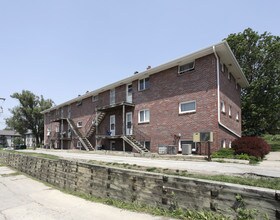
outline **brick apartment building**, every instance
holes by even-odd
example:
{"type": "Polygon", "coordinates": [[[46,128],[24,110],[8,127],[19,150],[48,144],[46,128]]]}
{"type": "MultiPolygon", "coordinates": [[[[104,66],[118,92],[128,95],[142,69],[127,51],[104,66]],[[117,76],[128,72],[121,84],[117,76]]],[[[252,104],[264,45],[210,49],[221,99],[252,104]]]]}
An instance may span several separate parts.
{"type": "Polygon", "coordinates": [[[160,147],[170,145],[177,146],[180,151],[183,144],[191,144],[193,153],[206,154],[205,144],[193,143],[193,132],[213,132],[213,142],[211,146],[211,152],[224,147],[229,147],[234,139],[241,136],[241,104],[240,98],[241,88],[248,86],[248,82],[243,73],[228,44],[225,41],[153,68],[148,68],[143,72],[134,74],[130,77],[78,97],[44,111],[45,129],[45,144],[53,148],[66,149],[83,149],[87,150],[100,149],[121,151],[148,152],[158,152],[160,147]]]}

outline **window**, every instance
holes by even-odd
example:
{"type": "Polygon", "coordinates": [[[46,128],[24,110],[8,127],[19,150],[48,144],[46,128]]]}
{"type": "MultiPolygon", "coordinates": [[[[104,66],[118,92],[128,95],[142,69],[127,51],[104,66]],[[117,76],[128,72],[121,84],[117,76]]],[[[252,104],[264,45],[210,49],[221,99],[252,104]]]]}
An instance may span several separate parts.
{"type": "Polygon", "coordinates": [[[221,142],[221,146],[222,148],[226,148],[226,140],[224,138],[221,142]]]}
{"type": "Polygon", "coordinates": [[[225,72],[225,65],[221,62],[220,61],[221,71],[224,72],[225,72]]]}
{"type": "Polygon", "coordinates": [[[144,110],[139,111],[138,120],[139,123],[146,123],[150,121],[150,114],[149,110],[146,109],[144,110]]]}
{"type": "Polygon", "coordinates": [[[82,143],[79,141],[77,141],[77,148],[82,148],[82,143]]]}
{"type": "Polygon", "coordinates": [[[236,89],[237,91],[239,87],[239,85],[236,81],[236,87],[235,85],[236,89]]]}
{"type": "Polygon", "coordinates": [[[59,127],[57,126],[55,130],[56,130],[56,133],[59,133],[59,127]]]}
{"type": "Polygon", "coordinates": [[[224,101],[221,101],[221,112],[224,113],[225,113],[225,105],[224,101]]]}
{"type": "Polygon", "coordinates": [[[110,90],[110,102],[111,106],[113,104],[115,104],[115,89],[111,89],[113,90],[110,90]]]}
{"type": "Polygon", "coordinates": [[[236,121],[239,121],[239,112],[237,112],[236,115],[236,121]]]}
{"type": "Polygon", "coordinates": [[[232,143],[233,142],[229,141],[229,148],[232,148],[232,143]]]}
{"type": "Polygon", "coordinates": [[[92,96],[92,102],[94,102],[98,101],[98,95],[94,95],[96,96],[92,96]]]}
{"type": "Polygon", "coordinates": [[[150,141],[141,141],[140,143],[146,148],[149,150],[150,150],[150,141]]]}
{"type": "Polygon", "coordinates": [[[78,101],[77,100],[76,106],[81,106],[82,104],[82,100],[78,101]]]}
{"type": "Polygon", "coordinates": [[[229,108],[229,112],[228,113],[230,118],[232,115],[232,109],[231,111],[232,107],[230,105],[229,108]]]}
{"type": "Polygon", "coordinates": [[[67,134],[68,138],[71,138],[71,130],[72,129],[68,128],[68,133],[67,134]]]}
{"type": "Polygon", "coordinates": [[[145,78],[138,81],[138,90],[141,91],[149,88],[149,78],[145,78]]]}
{"type": "Polygon", "coordinates": [[[232,73],[228,72],[228,78],[231,82],[231,74],[232,73]]]}
{"type": "Polygon", "coordinates": [[[187,102],[183,102],[179,104],[179,112],[180,114],[187,113],[196,112],[196,101],[191,101],[187,102]]]}
{"type": "Polygon", "coordinates": [[[50,136],[51,132],[51,129],[49,128],[47,128],[47,136],[50,136]]]}
{"type": "Polygon", "coordinates": [[[183,65],[180,65],[178,69],[178,73],[181,74],[188,71],[194,70],[195,66],[195,62],[194,61],[183,65]]]}
{"type": "Polygon", "coordinates": [[[82,127],[82,121],[78,121],[77,123],[77,127],[82,127]]]}

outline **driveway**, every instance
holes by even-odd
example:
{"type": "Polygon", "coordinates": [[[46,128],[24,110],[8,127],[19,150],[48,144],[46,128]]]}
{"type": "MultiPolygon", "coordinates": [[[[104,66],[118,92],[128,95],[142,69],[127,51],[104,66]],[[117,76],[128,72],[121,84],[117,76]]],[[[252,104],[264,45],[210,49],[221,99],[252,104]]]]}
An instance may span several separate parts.
{"type": "Polygon", "coordinates": [[[75,219],[90,220],[94,219],[99,220],[121,220],[125,219],[142,220],[157,220],[170,219],[168,218],[151,216],[151,215],[132,212],[110,206],[92,202],[67,194],[61,192],[45,185],[42,183],[29,178],[23,175],[15,175],[15,171],[3,166],[0,169],[0,220],[48,220],[71,220],[75,219]]]}
{"type": "Polygon", "coordinates": [[[229,175],[250,174],[254,174],[263,176],[276,177],[280,177],[280,152],[271,152],[264,161],[259,164],[255,165],[242,164],[234,163],[221,163],[217,162],[197,161],[188,160],[188,161],[173,160],[169,160],[157,158],[137,157],[118,156],[97,154],[93,152],[82,152],[80,153],[76,151],[74,152],[69,151],[53,150],[38,149],[36,150],[24,150],[24,152],[42,153],[54,155],[64,158],[69,159],[84,160],[94,160],[107,162],[122,163],[135,164],[140,166],[153,167],[167,168],[172,169],[187,170],[189,172],[211,174],[224,174],[229,175]]]}

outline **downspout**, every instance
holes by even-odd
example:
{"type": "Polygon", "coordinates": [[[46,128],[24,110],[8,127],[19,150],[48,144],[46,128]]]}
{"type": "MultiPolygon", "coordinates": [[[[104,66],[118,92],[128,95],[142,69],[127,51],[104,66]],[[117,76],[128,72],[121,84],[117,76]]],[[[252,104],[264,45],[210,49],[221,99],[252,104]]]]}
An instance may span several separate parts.
{"type": "Polygon", "coordinates": [[[216,52],[215,47],[214,45],[213,47],[213,51],[216,58],[217,72],[217,91],[218,103],[217,107],[218,105],[218,124],[238,137],[240,137],[242,136],[238,134],[229,128],[221,122],[221,118],[220,103],[220,71],[219,62],[219,58],[216,52]]]}

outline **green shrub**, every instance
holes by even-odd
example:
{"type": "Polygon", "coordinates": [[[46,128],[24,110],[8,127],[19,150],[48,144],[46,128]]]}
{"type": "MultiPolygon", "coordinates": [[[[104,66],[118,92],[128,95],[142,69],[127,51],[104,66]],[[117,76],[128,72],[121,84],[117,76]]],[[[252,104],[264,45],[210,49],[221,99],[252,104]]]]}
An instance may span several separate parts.
{"type": "Polygon", "coordinates": [[[213,153],[212,153],[211,157],[214,158],[224,158],[233,159],[234,157],[234,150],[230,148],[223,148],[219,150],[213,153]]]}

